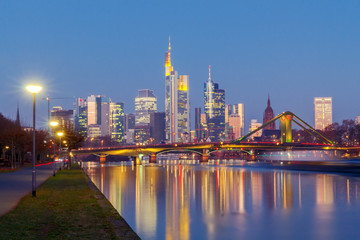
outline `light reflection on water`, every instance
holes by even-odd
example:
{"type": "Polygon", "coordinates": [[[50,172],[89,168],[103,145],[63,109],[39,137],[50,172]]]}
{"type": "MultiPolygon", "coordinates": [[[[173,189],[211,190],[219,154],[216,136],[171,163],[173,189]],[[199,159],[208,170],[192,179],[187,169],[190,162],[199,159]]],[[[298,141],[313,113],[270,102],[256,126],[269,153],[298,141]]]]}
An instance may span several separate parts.
{"type": "Polygon", "coordinates": [[[338,239],[355,238],[359,236],[360,230],[357,226],[360,219],[360,202],[358,190],[360,183],[360,179],[354,175],[343,175],[319,173],[275,170],[249,167],[241,161],[234,161],[232,165],[212,165],[176,164],[165,164],[138,166],[126,165],[115,163],[104,165],[89,163],[84,167],[88,175],[135,231],[144,239],[300,239],[338,239]]]}

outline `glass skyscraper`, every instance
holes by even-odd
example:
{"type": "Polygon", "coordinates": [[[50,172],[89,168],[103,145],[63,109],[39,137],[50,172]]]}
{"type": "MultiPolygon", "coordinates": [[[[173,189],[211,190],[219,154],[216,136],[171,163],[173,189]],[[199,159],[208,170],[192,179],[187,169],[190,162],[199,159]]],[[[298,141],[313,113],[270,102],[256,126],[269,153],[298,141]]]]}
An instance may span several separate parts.
{"type": "Polygon", "coordinates": [[[165,121],[166,125],[165,127],[166,137],[167,141],[171,143],[176,142],[181,142],[187,139],[186,135],[190,134],[190,111],[189,88],[189,75],[181,75],[178,77],[178,72],[173,70],[173,66],[171,66],[171,51],[170,38],[169,40],[169,50],[165,54],[165,121]]]}
{"type": "Polygon", "coordinates": [[[317,130],[325,130],[326,127],[332,124],[332,97],[315,97],[314,100],[314,119],[315,117],[314,124],[314,128],[317,130]]]}
{"type": "Polygon", "coordinates": [[[157,99],[152,90],[144,89],[142,90],[138,90],[138,95],[135,99],[135,124],[138,125],[142,125],[149,124],[150,122],[150,113],[158,111],[157,110],[157,99]]]}
{"type": "Polygon", "coordinates": [[[124,128],[124,103],[120,102],[111,102],[110,105],[110,124],[111,140],[115,142],[122,143],[124,142],[125,129],[124,128]]]}
{"type": "Polygon", "coordinates": [[[208,132],[208,139],[213,142],[216,141],[221,141],[225,139],[225,90],[219,89],[219,83],[214,83],[211,79],[211,69],[209,65],[209,77],[208,81],[204,85],[204,105],[206,117],[208,132]]]}

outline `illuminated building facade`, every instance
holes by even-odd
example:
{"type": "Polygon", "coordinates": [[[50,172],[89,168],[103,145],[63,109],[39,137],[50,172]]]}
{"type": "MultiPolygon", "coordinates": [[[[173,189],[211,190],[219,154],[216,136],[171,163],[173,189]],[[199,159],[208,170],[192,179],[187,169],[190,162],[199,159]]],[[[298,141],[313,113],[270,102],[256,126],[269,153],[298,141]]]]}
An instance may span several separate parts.
{"type": "Polygon", "coordinates": [[[87,137],[93,138],[94,137],[102,137],[109,136],[113,140],[117,142],[123,142],[124,136],[124,104],[122,103],[111,102],[111,100],[109,97],[98,95],[91,95],[86,99],[87,111],[87,137]]]}
{"type": "Polygon", "coordinates": [[[81,98],[77,98],[75,104],[74,116],[75,126],[75,131],[82,136],[85,137],[87,136],[87,103],[86,99],[81,98]]]}
{"type": "Polygon", "coordinates": [[[134,136],[135,130],[135,114],[130,113],[125,115],[125,127],[126,139],[126,143],[130,144],[134,143],[135,135],[134,136]]]}
{"type": "Polygon", "coordinates": [[[234,137],[230,138],[229,136],[230,130],[233,131],[230,128],[229,122],[230,116],[232,113],[232,106],[228,104],[229,105],[225,105],[225,139],[234,139],[232,138],[234,137]]]}
{"type": "MultiPolygon", "coordinates": [[[[272,107],[271,109],[270,98],[268,95],[267,109],[266,107],[263,117],[263,124],[264,124],[273,119],[274,117],[274,113],[272,107]]],[[[271,130],[275,130],[276,128],[275,122],[273,122],[271,123],[265,127],[264,126],[265,131],[267,129],[271,130]]]]}
{"type": "Polygon", "coordinates": [[[314,128],[317,130],[322,130],[322,131],[328,126],[332,124],[332,97],[315,97],[314,100],[314,117],[315,119],[314,124],[314,128]]]}
{"type": "Polygon", "coordinates": [[[111,140],[115,142],[122,143],[123,143],[125,139],[124,138],[125,129],[124,124],[124,103],[120,102],[110,102],[110,124],[111,140]]]}
{"type": "Polygon", "coordinates": [[[134,136],[135,134],[135,140],[134,138],[135,143],[148,144],[150,143],[150,125],[148,124],[144,125],[135,125],[134,136]]]}
{"type": "MultiPolygon", "coordinates": [[[[256,120],[258,119],[252,119],[250,125],[249,133],[250,132],[251,132],[262,126],[262,123],[260,123],[256,120]]],[[[252,139],[254,139],[254,137],[261,137],[262,133],[262,129],[258,131],[251,136],[252,139]]]]}
{"type": "Polygon", "coordinates": [[[236,127],[233,123],[231,126],[233,127],[235,136],[235,139],[237,139],[245,135],[245,118],[244,105],[243,103],[233,104],[233,112],[232,116],[234,114],[238,115],[238,122],[236,125],[236,127]]]}
{"type": "Polygon", "coordinates": [[[207,122],[208,133],[208,137],[212,142],[220,141],[225,139],[225,90],[219,89],[219,83],[214,83],[211,79],[211,69],[209,65],[209,77],[208,81],[204,85],[204,105],[207,122]]]}
{"type": "Polygon", "coordinates": [[[165,121],[166,125],[165,127],[166,137],[167,141],[171,143],[178,142],[182,142],[184,138],[184,134],[189,134],[190,130],[190,111],[189,88],[189,75],[180,75],[179,77],[177,71],[173,70],[173,66],[171,64],[171,51],[170,38],[169,40],[169,47],[168,52],[165,53],[165,121]]]}
{"type": "Polygon", "coordinates": [[[138,90],[138,95],[135,99],[135,123],[136,125],[140,125],[149,124],[150,122],[150,113],[158,111],[157,110],[157,99],[155,95],[154,96],[153,91],[146,89],[141,89],[143,90],[138,90]]]}
{"type": "Polygon", "coordinates": [[[55,121],[59,123],[59,128],[64,129],[74,129],[74,121],[73,110],[63,110],[62,107],[54,107],[52,111],[51,112],[51,121],[55,121]]]}

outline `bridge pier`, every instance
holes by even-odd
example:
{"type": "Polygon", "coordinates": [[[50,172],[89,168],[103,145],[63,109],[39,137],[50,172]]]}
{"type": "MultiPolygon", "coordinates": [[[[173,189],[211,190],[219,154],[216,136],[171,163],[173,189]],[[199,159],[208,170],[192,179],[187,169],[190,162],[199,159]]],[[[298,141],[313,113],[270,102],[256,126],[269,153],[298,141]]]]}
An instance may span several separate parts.
{"type": "Polygon", "coordinates": [[[200,162],[205,163],[209,162],[208,161],[209,156],[208,149],[203,149],[203,153],[201,157],[200,162]]]}
{"type": "Polygon", "coordinates": [[[141,161],[142,156],[141,155],[137,155],[135,158],[134,164],[137,165],[141,165],[142,164],[141,161]]]}
{"type": "Polygon", "coordinates": [[[291,124],[293,116],[289,114],[287,115],[282,115],[284,116],[280,117],[281,129],[281,143],[287,142],[285,143],[291,143],[292,141],[292,128],[291,124]]]}
{"type": "Polygon", "coordinates": [[[157,154],[153,153],[150,155],[149,162],[150,163],[156,163],[157,162],[156,155],[157,154]]]}
{"type": "Polygon", "coordinates": [[[99,156],[100,160],[99,159],[100,164],[102,164],[106,163],[106,155],[102,154],[99,156]]]}

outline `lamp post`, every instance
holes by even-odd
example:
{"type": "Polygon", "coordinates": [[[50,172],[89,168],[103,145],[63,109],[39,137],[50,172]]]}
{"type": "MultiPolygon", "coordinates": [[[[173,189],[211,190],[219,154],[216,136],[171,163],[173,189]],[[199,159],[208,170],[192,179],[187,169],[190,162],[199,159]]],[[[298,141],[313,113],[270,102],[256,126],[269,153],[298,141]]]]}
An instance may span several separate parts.
{"type": "MultiPolygon", "coordinates": [[[[62,151],[61,146],[61,137],[62,137],[64,133],[62,132],[58,132],[57,134],[60,138],[60,143],[59,156],[59,160],[61,157],[61,149],[62,151]]],[[[65,162],[64,165],[65,167],[65,162]]]]}
{"type": "Polygon", "coordinates": [[[59,123],[55,121],[51,121],[53,122],[50,122],[50,125],[53,127],[52,132],[54,144],[53,151],[54,149],[53,158],[53,176],[55,176],[55,161],[56,145],[56,137],[54,133],[54,129],[57,125],[58,126],[59,123]]]}
{"type": "Polygon", "coordinates": [[[25,88],[29,91],[29,92],[33,94],[33,154],[32,152],[33,157],[33,161],[32,180],[32,196],[35,197],[36,197],[36,169],[35,164],[36,166],[35,160],[36,162],[35,147],[35,134],[36,126],[35,122],[36,118],[35,112],[35,108],[36,94],[42,90],[42,87],[37,85],[30,85],[25,88]]]}

